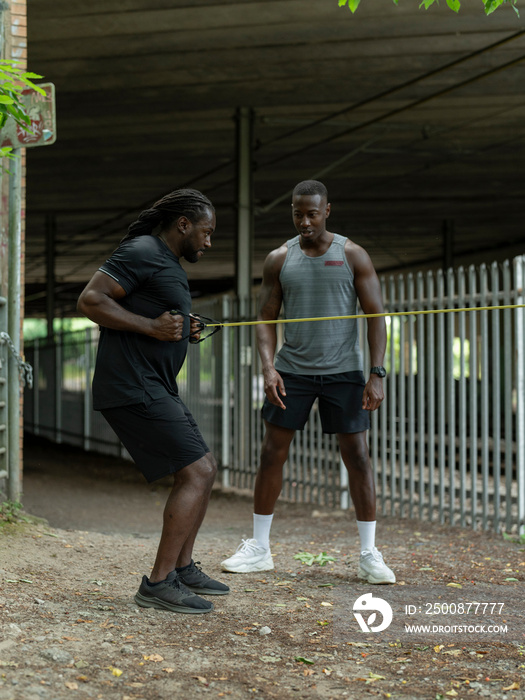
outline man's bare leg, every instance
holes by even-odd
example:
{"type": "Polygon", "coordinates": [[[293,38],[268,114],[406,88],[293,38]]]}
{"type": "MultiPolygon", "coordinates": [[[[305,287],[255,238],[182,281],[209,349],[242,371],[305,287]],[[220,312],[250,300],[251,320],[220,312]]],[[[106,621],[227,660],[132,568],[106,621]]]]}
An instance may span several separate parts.
{"type": "Polygon", "coordinates": [[[280,494],[282,486],[282,472],[295,431],[270,424],[265,421],[266,430],[261,452],[260,466],[257,474],[254,493],[254,534],[253,539],[244,540],[232,557],[220,562],[223,570],[234,573],[246,573],[269,570],[274,568],[273,560],[269,548],[269,535],[275,504],[280,494]]]}
{"type": "Polygon", "coordinates": [[[168,574],[178,566],[184,566],[190,563],[193,546],[196,536],[205,514],[208,504],[217,469],[216,462],[209,453],[201,459],[185,467],[174,475],[174,483],[165,506],[163,520],[163,528],[154,565],[150,577],[152,583],[165,580],[168,574]]]}
{"type": "Polygon", "coordinates": [[[336,435],[340,446],[341,456],[349,474],[349,488],[358,521],[376,521],[376,494],[374,477],[369,455],[365,432],[358,433],[341,433],[336,435]]]}
{"type": "Polygon", "coordinates": [[[360,539],[360,549],[361,553],[359,562],[358,577],[372,584],[394,583],[396,579],[394,574],[384,562],[382,555],[375,547],[376,513],[376,499],[375,482],[366,439],[366,432],[351,434],[337,434],[341,455],[349,474],[349,482],[350,492],[355,509],[360,539]]]}
{"type": "Polygon", "coordinates": [[[265,421],[265,434],[262,445],[260,464],[256,479],[254,493],[254,513],[262,515],[271,515],[281,491],[283,467],[288,455],[290,445],[295,433],[292,429],[283,428],[269,423],[265,421]]]}

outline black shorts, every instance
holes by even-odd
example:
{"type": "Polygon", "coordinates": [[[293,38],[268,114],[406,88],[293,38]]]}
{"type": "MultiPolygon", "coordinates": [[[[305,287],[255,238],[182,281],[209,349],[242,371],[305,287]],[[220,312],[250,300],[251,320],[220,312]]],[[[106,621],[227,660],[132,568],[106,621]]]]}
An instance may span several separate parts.
{"type": "Polygon", "coordinates": [[[147,399],[144,403],[107,409],[103,409],[101,413],[113,429],[148,482],[152,482],[175,472],[200,459],[210,451],[191,413],[178,396],[167,395],[159,399],[147,399]]]}
{"type": "Polygon", "coordinates": [[[303,430],[315,399],[319,398],[319,412],[323,433],[358,433],[370,429],[370,412],[362,409],[362,401],[365,379],[361,370],[342,373],[327,375],[300,375],[281,372],[287,395],[281,398],[286,407],[286,411],[272,404],[265,398],[262,413],[264,420],[281,427],[296,430],[303,430]]]}

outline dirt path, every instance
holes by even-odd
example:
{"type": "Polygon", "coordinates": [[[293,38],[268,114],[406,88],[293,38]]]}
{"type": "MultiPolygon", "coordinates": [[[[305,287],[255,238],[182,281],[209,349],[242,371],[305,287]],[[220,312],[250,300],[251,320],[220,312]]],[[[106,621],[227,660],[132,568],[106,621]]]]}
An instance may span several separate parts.
{"type": "MultiPolygon", "coordinates": [[[[279,503],[272,534],[276,571],[244,576],[221,574],[218,562],[233,551],[242,537],[250,536],[251,498],[215,492],[198,541],[196,556],[208,572],[231,585],[232,593],[215,601],[215,612],[202,617],[139,609],[132,600],[142,574],[149,572],[157,544],[166,485],[150,488],[141,481],[128,463],[32,441],[26,445],[25,510],[48,521],[0,528],[0,700],[49,700],[101,698],[147,700],[201,696],[232,698],[351,698],[464,699],[473,697],[524,700],[525,619],[522,615],[525,545],[506,541],[499,536],[393,518],[380,518],[378,541],[389,565],[396,571],[399,583],[391,587],[373,587],[359,582],[356,576],[358,556],[355,526],[348,515],[318,511],[311,507],[279,503]],[[424,605],[439,600],[504,602],[503,614],[477,615],[477,621],[507,623],[510,631],[506,636],[429,633],[413,639],[398,624],[405,605],[424,605]],[[351,610],[355,600],[367,592],[391,602],[395,621],[383,632],[362,633],[351,610]],[[337,560],[323,567],[303,564],[293,556],[301,551],[325,552],[337,560]]],[[[465,622],[467,617],[438,615],[440,622],[465,622]]]]}

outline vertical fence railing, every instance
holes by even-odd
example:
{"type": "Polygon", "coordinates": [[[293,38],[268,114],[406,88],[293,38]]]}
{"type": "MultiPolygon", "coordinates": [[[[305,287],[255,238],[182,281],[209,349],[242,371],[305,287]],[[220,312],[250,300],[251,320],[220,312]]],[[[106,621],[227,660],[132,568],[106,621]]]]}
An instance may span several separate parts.
{"type": "MultiPolygon", "coordinates": [[[[520,257],[509,263],[381,278],[386,311],[395,314],[421,310],[433,312],[425,315],[394,315],[387,317],[385,401],[372,417],[369,445],[380,513],[485,529],[523,531],[525,522],[525,315],[524,309],[438,313],[444,309],[524,304],[525,258],[520,257]]],[[[264,397],[263,379],[254,325],[239,333],[239,328],[224,328],[209,340],[189,348],[187,360],[178,378],[179,393],[195,416],[212,451],[220,461],[223,487],[253,489],[264,432],[260,410],[264,397]]],[[[42,340],[26,344],[26,360],[34,366],[34,390],[25,389],[25,430],[56,440],[116,455],[127,455],[103,418],[91,409],[90,388],[98,339],[98,328],[81,333],[65,334],[52,343],[42,340]]],[[[323,434],[315,404],[304,431],[296,433],[284,471],[283,497],[296,501],[337,508],[350,506],[348,478],[341,462],[336,437],[323,434]]],[[[255,299],[241,309],[233,298],[223,297],[194,302],[194,312],[225,321],[256,316],[255,299]]],[[[365,320],[359,322],[366,373],[369,367],[365,320]]],[[[276,329],[279,347],[286,327],[279,324],[276,329]]]]}
{"type": "MultiPolygon", "coordinates": [[[[521,308],[515,310],[516,338],[516,422],[515,428],[516,436],[516,477],[517,521],[521,529],[524,530],[525,512],[525,349],[524,344],[525,322],[525,309],[521,308]]],[[[523,287],[525,280],[525,256],[514,260],[516,299],[516,304],[523,304],[524,300],[523,287]]]]}

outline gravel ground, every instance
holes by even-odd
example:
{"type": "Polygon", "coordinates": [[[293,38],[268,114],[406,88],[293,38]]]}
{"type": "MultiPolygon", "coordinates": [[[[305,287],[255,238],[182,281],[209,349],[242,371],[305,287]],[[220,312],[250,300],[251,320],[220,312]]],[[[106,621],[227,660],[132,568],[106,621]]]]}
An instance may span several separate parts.
{"type": "MultiPolygon", "coordinates": [[[[214,598],[215,610],[207,615],[191,616],[138,608],[132,600],[143,573],[149,573],[157,545],[167,485],[146,486],[129,463],[32,440],[26,444],[23,504],[30,521],[0,526],[0,700],[35,700],[90,699],[149,700],[203,695],[228,698],[349,698],[464,699],[473,697],[524,700],[525,618],[522,614],[525,546],[497,535],[385,516],[378,523],[378,545],[398,577],[396,586],[371,586],[357,581],[358,545],[353,515],[280,502],[272,534],[275,571],[248,575],[221,574],[218,563],[233,552],[242,537],[250,536],[251,498],[244,494],[215,491],[194,553],[207,572],[231,585],[231,595],[214,598]],[[424,633],[418,638],[398,633],[397,621],[405,605],[425,606],[438,600],[452,602],[504,601],[503,613],[483,617],[483,622],[507,622],[508,635],[424,633]],[[356,599],[367,593],[390,601],[395,614],[391,628],[378,633],[361,631],[352,610],[356,599]],[[333,557],[336,561],[308,566],[293,556],[302,551],[333,557]]],[[[379,623],[365,614],[370,629],[379,623]]],[[[439,622],[452,622],[452,617],[439,615],[439,622]]],[[[467,620],[456,614],[454,624],[467,620]]]]}

